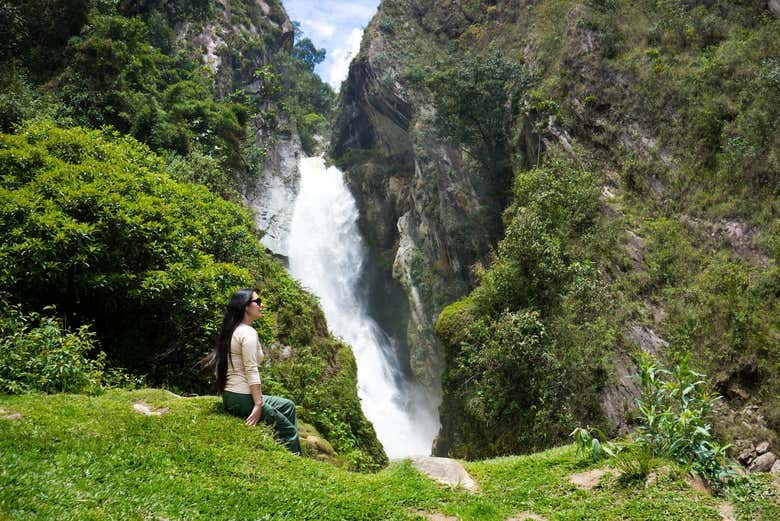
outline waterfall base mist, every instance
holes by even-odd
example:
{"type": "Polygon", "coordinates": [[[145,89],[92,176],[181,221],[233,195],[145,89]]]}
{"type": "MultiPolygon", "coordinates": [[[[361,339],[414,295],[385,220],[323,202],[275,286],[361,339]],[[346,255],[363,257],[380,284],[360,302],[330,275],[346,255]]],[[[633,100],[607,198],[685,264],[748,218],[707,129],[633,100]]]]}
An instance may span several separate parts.
{"type": "Polygon", "coordinates": [[[360,286],[366,261],[367,251],[357,227],[358,211],[355,202],[344,181],[343,174],[335,167],[326,168],[322,157],[300,159],[300,190],[296,199],[288,244],[290,273],[319,297],[332,332],[351,346],[358,365],[358,391],[364,414],[373,424],[379,439],[390,458],[430,454],[433,440],[439,429],[438,415],[432,400],[407,374],[399,364],[397,353],[400,346],[367,314],[367,304],[360,286]]]}

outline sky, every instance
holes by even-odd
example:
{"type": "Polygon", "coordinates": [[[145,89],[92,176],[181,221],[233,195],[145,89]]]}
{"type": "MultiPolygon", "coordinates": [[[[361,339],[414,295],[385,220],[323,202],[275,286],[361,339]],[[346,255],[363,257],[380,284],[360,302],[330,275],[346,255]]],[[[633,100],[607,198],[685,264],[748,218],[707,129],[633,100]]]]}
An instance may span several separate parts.
{"type": "Polygon", "coordinates": [[[350,61],[358,53],[363,30],[375,13],[380,2],[375,0],[281,0],[291,20],[300,22],[303,36],[310,38],[316,47],[326,49],[326,60],[314,69],[322,79],[338,91],[341,83],[347,76],[350,61]]]}

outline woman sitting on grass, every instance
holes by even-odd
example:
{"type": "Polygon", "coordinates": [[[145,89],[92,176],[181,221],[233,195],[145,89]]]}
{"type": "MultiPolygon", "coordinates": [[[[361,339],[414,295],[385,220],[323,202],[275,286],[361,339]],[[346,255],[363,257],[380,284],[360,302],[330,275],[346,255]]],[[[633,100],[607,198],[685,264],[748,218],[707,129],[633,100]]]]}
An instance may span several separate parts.
{"type": "Polygon", "coordinates": [[[231,297],[223,321],[216,350],[207,357],[206,362],[207,367],[216,367],[216,380],[217,392],[222,395],[225,408],[229,413],[246,419],[246,425],[256,425],[260,420],[273,427],[287,448],[295,454],[300,454],[301,450],[296,421],[296,411],[294,403],[289,399],[262,394],[261,381],[258,368],[264,356],[256,330],[250,324],[263,315],[263,305],[256,292],[249,288],[236,291],[231,297]]]}

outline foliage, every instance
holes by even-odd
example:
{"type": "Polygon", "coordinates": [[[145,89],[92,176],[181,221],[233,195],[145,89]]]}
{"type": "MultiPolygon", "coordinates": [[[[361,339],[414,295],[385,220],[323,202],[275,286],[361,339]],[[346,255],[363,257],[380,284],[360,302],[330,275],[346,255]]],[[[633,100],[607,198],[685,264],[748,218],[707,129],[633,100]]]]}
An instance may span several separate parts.
{"type": "Polygon", "coordinates": [[[598,437],[605,438],[603,431],[597,428],[586,426],[585,428],[581,427],[575,428],[569,436],[573,438],[577,451],[578,456],[584,458],[589,456],[593,463],[597,463],[603,459],[613,457],[617,454],[617,449],[614,444],[606,443],[602,443],[598,437]]]}
{"type": "Polygon", "coordinates": [[[184,383],[191,379],[186,369],[207,348],[218,319],[219,304],[233,287],[251,285],[260,267],[270,264],[258,243],[246,212],[217,198],[198,186],[175,183],[164,173],[162,161],[132,139],[106,136],[81,129],[61,130],[46,122],[27,126],[16,136],[0,136],[0,162],[4,174],[0,201],[1,211],[0,285],[29,310],[54,304],[75,324],[93,323],[110,357],[133,369],[150,373],[154,381],[169,380],[184,383]]]}
{"type": "Polygon", "coordinates": [[[62,108],[51,95],[42,95],[38,93],[25,75],[9,65],[0,66],[0,132],[11,132],[24,120],[36,118],[44,118],[66,120],[62,115],[62,108]]]}
{"type": "Polygon", "coordinates": [[[314,70],[315,66],[324,61],[326,54],[325,48],[318,49],[309,38],[303,38],[296,42],[294,46],[292,56],[304,62],[308,67],[310,71],[314,70]]]}
{"type": "Polygon", "coordinates": [[[530,77],[524,67],[512,61],[499,52],[485,56],[468,54],[453,65],[440,63],[430,69],[424,81],[425,86],[432,92],[436,112],[434,124],[442,136],[458,144],[462,144],[491,172],[503,173],[507,169],[508,152],[507,131],[508,125],[517,114],[519,103],[529,83],[530,77]]]}
{"type": "Polygon", "coordinates": [[[273,59],[274,69],[277,75],[280,89],[278,95],[271,98],[278,102],[287,116],[295,125],[300,135],[304,151],[308,154],[316,153],[317,144],[314,138],[316,135],[327,137],[335,96],[333,90],[314,73],[310,67],[308,61],[304,61],[294,51],[292,55],[283,50],[274,55],[273,59]]]}
{"type": "Polygon", "coordinates": [[[7,63],[18,60],[29,70],[33,79],[42,82],[50,79],[58,73],[67,59],[66,47],[69,39],[78,34],[87,22],[93,0],[15,0],[12,8],[4,0],[0,12],[3,34],[8,36],[7,43],[3,42],[3,50],[0,54],[0,64],[7,63]]]}
{"type": "Polygon", "coordinates": [[[725,486],[736,474],[726,456],[727,446],[721,444],[714,438],[709,421],[714,403],[718,398],[709,393],[704,375],[690,369],[688,358],[683,359],[671,372],[661,368],[649,355],[643,354],[639,361],[641,374],[642,396],[638,405],[639,421],[637,443],[648,446],[653,456],[666,456],[690,467],[692,472],[700,475],[715,485],[725,486]]]}
{"type": "Polygon", "coordinates": [[[580,241],[591,246],[599,241],[590,242],[596,233],[595,193],[591,176],[560,159],[551,159],[548,165],[516,175],[514,203],[505,211],[506,233],[490,266],[479,270],[480,285],[465,299],[444,309],[436,323],[436,331],[446,347],[447,367],[444,377],[445,397],[441,413],[449,438],[442,438],[441,450],[460,456],[473,457],[530,450],[565,438],[580,417],[598,421],[597,391],[604,377],[601,358],[615,340],[610,326],[602,317],[602,297],[594,286],[594,270],[588,262],[576,259],[583,250],[580,241]],[[579,327],[571,327],[573,316],[578,317],[579,327]],[[465,415],[467,422],[450,420],[465,415]]]}
{"type": "Polygon", "coordinates": [[[67,331],[60,320],[50,316],[42,316],[36,313],[22,314],[18,308],[4,304],[0,313],[0,392],[16,394],[34,391],[81,393],[97,393],[102,391],[101,381],[105,365],[105,356],[102,352],[95,358],[91,359],[86,356],[95,349],[95,335],[86,324],[73,332],[67,331]]]}
{"type": "Polygon", "coordinates": [[[658,460],[654,458],[652,450],[647,444],[637,443],[630,443],[622,449],[613,461],[616,467],[620,472],[620,481],[624,483],[639,481],[644,483],[652,471],[658,464],[658,460]]]}
{"type": "Polygon", "coordinates": [[[167,56],[148,43],[148,27],[141,19],[110,15],[100,15],[92,17],[90,27],[68,43],[72,57],[67,67],[58,80],[63,101],[77,122],[94,127],[109,125],[124,133],[129,133],[155,150],[171,150],[183,155],[199,147],[210,151],[227,167],[237,170],[242,166],[240,148],[248,115],[245,106],[217,101],[212,97],[207,79],[201,76],[192,63],[167,56]]]}
{"type": "MultiPolygon", "coordinates": [[[[109,125],[120,132],[132,135],[162,155],[172,153],[186,162],[189,157],[196,167],[207,163],[209,174],[206,185],[231,200],[259,175],[265,149],[255,147],[255,134],[262,129],[266,147],[281,133],[298,130],[308,154],[319,146],[313,136],[326,134],[334,93],[311,69],[324,58],[324,50],[314,48],[309,39],[300,40],[290,52],[273,38],[278,32],[255,2],[232,2],[231,13],[243,20],[235,26],[244,27],[247,17],[261,34],[230,35],[221,59],[236,70],[224,65],[215,77],[198,63],[177,36],[183,22],[196,26],[215,16],[216,4],[203,0],[188,1],[98,2],[88,0],[63,4],[58,0],[26,0],[18,6],[2,8],[0,22],[14,36],[0,51],[14,57],[3,64],[4,71],[0,94],[0,130],[8,132],[25,119],[44,114],[60,122],[97,128],[109,125]],[[255,70],[270,67],[273,60],[283,77],[276,75],[278,91],[243,92],[255,70]],[[291,129],[275,123],[281,118],[291,123],[291,129]],[[258,128],[258,122],[275,121],[270,127],[258,128]],[[12,56],[11,49],[24,49],[23,54],[12,56]],[[53,10],[58,16],[38,16],[53,10]],[[225,173],[215,172],[214,160],[225,173]],[[58,19],[57,27],[48,26],[53,19],[58,19]]],[[[271,20],[283,13],[277,2],[271,2],[271,20]]],[[[202,175],[189,175],[189,180],[204,180],[202,175]]]]}

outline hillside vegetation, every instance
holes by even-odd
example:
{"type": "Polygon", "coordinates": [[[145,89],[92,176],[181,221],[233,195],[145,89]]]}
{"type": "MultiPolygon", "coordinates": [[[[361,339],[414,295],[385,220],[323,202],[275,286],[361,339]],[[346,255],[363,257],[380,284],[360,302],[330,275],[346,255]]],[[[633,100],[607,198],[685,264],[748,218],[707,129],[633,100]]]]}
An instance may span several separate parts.
{"type": "Polygon", "coordinates": [[[334,94],[312,71],[323,54],[309,43],[294,42],[294,28],[279,2],[233,1],[227,10],[222,3],[197,0],[131,2],[28,0],[0,5],[0,30],[5,36],[0,47],[0,357],[0,393],[50,392],[99,393],[110,387],[156,385],[186,393],[213,393],[213,377],[200,369],[197,361],[212,349],[229,294],[242,287],[255,287],[268,308],[258,328],[270,362],[261,369],[266,393],[288,396],[299,404],[299,417],[331,443],[335,462],[350,468],[376,469],[388,461],[369,422],[363,416],[357,396],[355,362],[348,345],[331,337],[317,298],[305,291],[263,247],[252,216],[240,203],[242,191],[257,181],[270,150],[283,135],[300,134],[304,148],[316,146],[312,135],[323,128],[334,94]],[[203,60],[211,37],[217,44],[215,61],[203,60]]]}
{"type": "Polygon", "coordinates": [[[562,441],[576,426],[597,425],[612,433],[630,430],[637,391],[635,358],[643,351],[677,362],[690,357],[693,367],[712,376],[714,390],[726,397],[714,419],[718,433],[736,444],[733,455],[764,439],[776,446],[780,423],[780,272],[778,268],[780,174],[780,62],[780,20],[764,0],[737,1],[591,0],[406,2],[386,0],[368,29],[345,90],[334,133],[333,153],[348,171],[368,228],[380,230],[373,247],[379,256],[394,258],[392,271],[419,310],[409,318],[410,335],[424,336],[429,319],[442,345],[440,355],[434,341],[421,342],[417,360],[444,358],[442,422],[436,453],[475,458],[530,451],[562,441]],[[743,423],[735,418],[754,406],[759,413],[743,423]]]}

